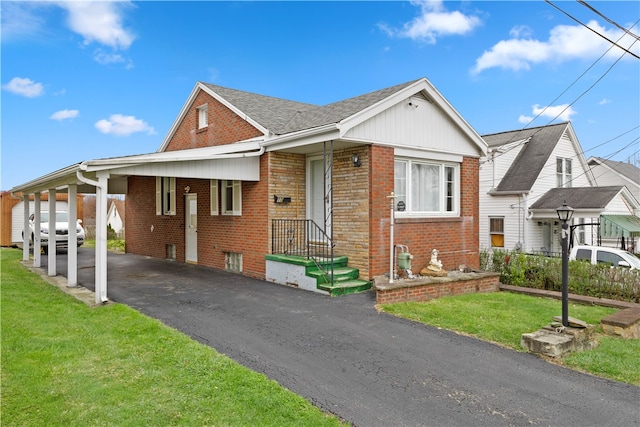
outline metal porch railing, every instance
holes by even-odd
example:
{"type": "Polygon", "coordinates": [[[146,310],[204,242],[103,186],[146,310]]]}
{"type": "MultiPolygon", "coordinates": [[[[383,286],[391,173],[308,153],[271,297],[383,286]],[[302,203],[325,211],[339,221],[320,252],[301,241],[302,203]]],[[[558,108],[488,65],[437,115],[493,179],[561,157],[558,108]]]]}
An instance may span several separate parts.
{"type": "Polygon", "coordinates": [[[322,271],[328,281],[333,285],[334,269],[334,244],[330,237],[312,220],[274,219],[272,222],[272,254],[279,254],[301,256],[313,261],[320,271],[322,271]]]}

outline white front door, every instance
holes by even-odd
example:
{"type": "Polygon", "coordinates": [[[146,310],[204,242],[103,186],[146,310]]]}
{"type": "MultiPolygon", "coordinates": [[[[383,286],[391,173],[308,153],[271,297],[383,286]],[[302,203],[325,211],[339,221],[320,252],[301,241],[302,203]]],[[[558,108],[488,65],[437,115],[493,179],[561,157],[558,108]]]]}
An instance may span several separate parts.
{"type": "Polygon", "coordinates": [[[197,258],[197,194],[187,194],[185,202],[185,234],[186,238],[185,261],[191,263],[197,263],[198,259],[197,258]]]}
{"type": "MultiPolygon", "coordinates": [[[[307,192],[308,198],[307,202],[308,210],[307,218],[313,220],[321,229],[325,230],[325,217],[328,213],[329,205],[330,201],[326,199],[330,178],[328,175],[326,178],[326,184],[325,186],[324,167],[324,161],[323,157],[315,157],[308,160],[308,187],[307,192]]],[[[326,233],[330,235],[330,228],[331,224],[326,224],[326,233]]]]}

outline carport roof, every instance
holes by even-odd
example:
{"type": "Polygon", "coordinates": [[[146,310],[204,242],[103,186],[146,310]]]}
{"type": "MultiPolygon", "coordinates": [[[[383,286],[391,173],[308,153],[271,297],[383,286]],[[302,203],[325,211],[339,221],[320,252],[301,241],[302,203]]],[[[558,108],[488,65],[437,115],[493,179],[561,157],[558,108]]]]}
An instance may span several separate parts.
{"type": "MultiPolygon", "coordinates": [[[[21,192],[27,194],[38,192],[45,192],[53,188],[59,189],[75,184],[81,186],[78,191],[88,193],[93,192],[90,185],[86,185],[84,181],[80,179],[79,175],[90,180],[95,180],[97,171],[115,171],[120,176],[126,176],[126,171],[141,166],[155,164],[155,170],[161,173],[162,168],[182,162],[210,162],[225,159],[240,159],[252,157],[261,154],[261,148],[258,140],[249,140],[242,142],[220,146],[186,150],[162,152],[89,160],[73,164],[15,187],[9,190],[13,193],[21,192]]],[[[115,194],[119,193],[115,184],[109,192],[115,194]]],[[[211,178],[215,178],[216,170],[211,170],[211,178]]],[[[255,180],[254,176],[247,180],[255,180]]]]}

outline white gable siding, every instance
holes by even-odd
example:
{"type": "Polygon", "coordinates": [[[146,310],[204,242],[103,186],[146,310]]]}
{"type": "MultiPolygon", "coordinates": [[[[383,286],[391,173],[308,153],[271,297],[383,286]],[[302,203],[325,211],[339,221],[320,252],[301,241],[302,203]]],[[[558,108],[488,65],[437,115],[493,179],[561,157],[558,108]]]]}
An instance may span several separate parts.
{"type": "Polygon", "coordinates": [[[633,215],[633,211],[632,207],[628,204],[622,194],[619,193],[616,197],[612,199],[610,203],[606,206],[605,210],[605,214],[610,215],[633,215]]]}
{"type": "Polygon", "coordinates": [[[411,97],[380,113],[349,130],[344,137],[348,139],[354,139],[362,141],[381,142],[395,145],[429,149],[435,151],[453,153],[461,155],[477,156],[478,149],[451,120],[447,117],[445,113],[433,103],[419,97],[411,97]]]}
{"type": "Polygon", "coordinates": [[[630,180],[616,173],[607,167],[600,165],[595,165],[591,167],[598,186],[612,186],[625,185],[639,202],[640,200],[640,185],[634,183],[630,180]]]}
{"type": "Polygon", "coordinates": [[[534,203],[536,199],[544,194],[549,190],[557,187],[556,168],[556,158],[567,158],[572,160],[572,178],[571,187],[590,187],[591,185],[587,175],[588,171],[580,160],[580,158],[569,138],[565,134],[560,140],[551,154],[532,188],[532,195],[534,198],[530,200],[530,205],[534,203]]]}

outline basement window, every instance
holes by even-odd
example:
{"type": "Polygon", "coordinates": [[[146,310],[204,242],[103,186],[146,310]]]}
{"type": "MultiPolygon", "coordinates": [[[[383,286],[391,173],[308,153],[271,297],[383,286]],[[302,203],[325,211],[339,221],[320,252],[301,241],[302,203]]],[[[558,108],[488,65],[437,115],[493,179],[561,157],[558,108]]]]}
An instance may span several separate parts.
{"type": "Polygon", "coordinates": [[[242,273],[242,254],[240,253],[229,252],[225,252],[225,270],[236,273],[242,273]]]}

